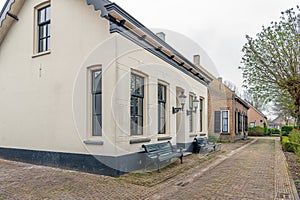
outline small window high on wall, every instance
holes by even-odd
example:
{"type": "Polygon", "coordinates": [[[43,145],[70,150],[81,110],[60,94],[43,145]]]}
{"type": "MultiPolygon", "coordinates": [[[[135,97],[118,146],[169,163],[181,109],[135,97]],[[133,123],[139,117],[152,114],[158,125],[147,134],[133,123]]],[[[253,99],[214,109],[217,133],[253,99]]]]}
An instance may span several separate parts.
{"type": "Polygon", "coordinates": [[[50,50],[50,33],[51,15],[51,9],[50,5],[47,5],[47,6],[39,8],[38,7],[37,14],[37,53],[45,52],[50,50]]]}

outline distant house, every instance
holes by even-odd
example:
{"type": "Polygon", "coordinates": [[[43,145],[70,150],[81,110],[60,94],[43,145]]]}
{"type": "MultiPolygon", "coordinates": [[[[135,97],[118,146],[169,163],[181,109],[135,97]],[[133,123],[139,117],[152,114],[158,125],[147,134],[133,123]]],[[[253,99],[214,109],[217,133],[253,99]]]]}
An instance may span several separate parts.
{"type": "Polygon", "coordinates": [[[110,175],[114,175],[142,168],[145,163],[142,145],[159,143],[169,141],[175,146],[191,150],[193,139],[201,134],[207,135],[208,89],[211,78],[155,34],[116,4],[106,0],[34,0],[7,0],[0,14],[0,157],[53,166],[58,166],[110,175]]]}
{"type": "Polygon", "coordinates": [[[248,119],[249,127],[260,126],[260,127],[264,127],[264,123],[268,124],[267,123],[267,118],[262,112],[257,109],[252,105],[249,102],[248,104],[250,107],[248,111],[248,119]]]}
{"type": "Polygon", "coordinates": [[[290,126],[294,126],[294,121],[289,119],[285,119],[284,117],[280,116],[277,117],[273,120],[268,122],[268,126],[271,128],[275,128],[279,129],[283,126],[287,125],[290,126]]]}

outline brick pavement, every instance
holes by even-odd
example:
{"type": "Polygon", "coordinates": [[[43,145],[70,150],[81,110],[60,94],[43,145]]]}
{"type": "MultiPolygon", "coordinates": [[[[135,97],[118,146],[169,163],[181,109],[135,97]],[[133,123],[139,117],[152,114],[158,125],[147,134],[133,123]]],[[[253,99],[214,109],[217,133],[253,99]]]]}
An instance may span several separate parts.
{"type": "Polygon", "coordinates": [[[241,149],[236,149],[243,145],[243,142],[232,144],[223,144],[223,151],[216,154],[209,159],[199,159],[198,155],[193,155],[184,159],[184,164],[180,165],[177,161],[172,167],[165,169],[159,174],[155,172],[144,174],[130,174],[119,178],[115,178],[97,175],[33,165],[9,161],[0,160],[0,199],[285,199],[294,199],[292,187],[288,176],[285,159],[280,147],[279,141],[271,140],[263,140],[259,140],[245,146],[241,149]],[[148,184],[150,180],[154,184],[148,184]]]}

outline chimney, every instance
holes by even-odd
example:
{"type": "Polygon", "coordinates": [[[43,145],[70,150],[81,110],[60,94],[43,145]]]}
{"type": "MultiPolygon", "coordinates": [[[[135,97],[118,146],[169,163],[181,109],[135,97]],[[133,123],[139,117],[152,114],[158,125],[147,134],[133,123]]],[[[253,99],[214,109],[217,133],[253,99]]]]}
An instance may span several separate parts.
{"type": "Polygon", "coordinates": [[[194,63],[196,66],[200,66],[200,55],[194,55],[194,63]]]}
{"type": "Polygon", "coordinates": [[[222,77],[218,77],[218,80],[221,84],[222,82],[222,77]]]}
{"type": "Polygon", "coordinates": [[[159,32],[155,34],[162,40],[165,41],[165,37],[166,37],[165,33],[161,32],[159,32]]]}

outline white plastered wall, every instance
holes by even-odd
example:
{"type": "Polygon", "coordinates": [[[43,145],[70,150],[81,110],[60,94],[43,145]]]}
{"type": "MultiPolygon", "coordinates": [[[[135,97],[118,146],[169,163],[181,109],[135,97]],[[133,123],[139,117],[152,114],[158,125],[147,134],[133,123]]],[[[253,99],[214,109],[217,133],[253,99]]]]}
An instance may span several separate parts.
{"type": "MultiPolygon", "coordinates": [[[[169,90],[168,119],[169,127],[168,136],[172,137],[171,144],[192,142],[188,128],[188,118],[185,110],[182,114],[185,125],[183,131],[176,134],[176,114],[172,114],[172,107],[176,105],[176,87],[184,89],[186,95],[192,92],[205,98],[204,123],[203,132],[207,132],[207,87],[161,60],[118,34],[109,34],[109,24],[107,20],[100,18],[100,13],[95,11],[92,6],[88,6],[85,0],[70,0],[66,1],[56,0],[51,0],[51,54],[32,58],[34,51],[34,7],[44,1],[26,1],[18,16],[20,20],[14,24],[0,47],[0,139],[0,147],[51,151],[90,154],[109,155],[121,155],[141,151],[141,144],[129,144],[130,139],[143,138],[151,138],[151,142],[157,142],[157,81],[167,82],[169,90]],[[88,127],[88,92],[87,67],[101,64],[103,72],[103,136],[94,138],[89,136],[88,127]],[[130,137],[130,70],[135,70],[146,75],[145,120],[146,124],[143,136],[135,137],[130,137]],[[84,140],[102,141],[104,145],[90,145],[84,144],[84,140]],[[181,134],[180,138],[177,134],[181,134]]],[[[199,110],[196,115],[194,132],[199,134],[199,110]]]]}

